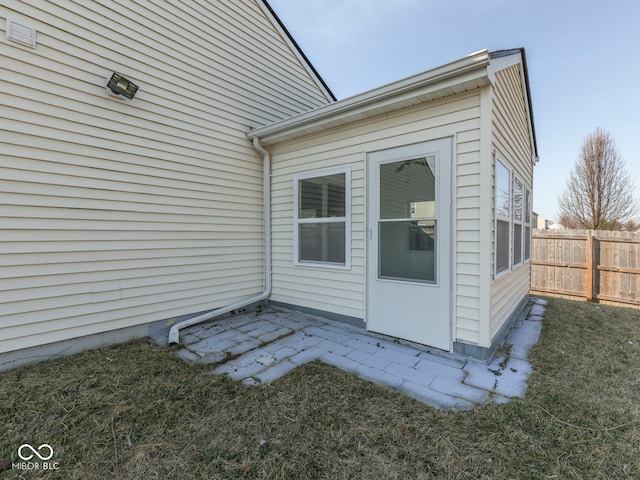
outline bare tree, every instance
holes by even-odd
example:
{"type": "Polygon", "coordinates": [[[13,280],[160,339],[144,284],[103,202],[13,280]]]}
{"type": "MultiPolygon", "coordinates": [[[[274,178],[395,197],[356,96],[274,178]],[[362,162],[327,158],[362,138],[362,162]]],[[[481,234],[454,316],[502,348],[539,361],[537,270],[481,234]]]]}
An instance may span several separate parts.
{"type": "Polygon", "coordinates": [[[638,209],[633,196],[634,185],[632,180],[610,134],[598,127],[595,132],[587,136],[581,148],[581,153],[568,180],[565,190],[560,198],[560,217],[572,227],[599,230],[621,229],[627,224],[631,225],[635,221],[638,209]]]}

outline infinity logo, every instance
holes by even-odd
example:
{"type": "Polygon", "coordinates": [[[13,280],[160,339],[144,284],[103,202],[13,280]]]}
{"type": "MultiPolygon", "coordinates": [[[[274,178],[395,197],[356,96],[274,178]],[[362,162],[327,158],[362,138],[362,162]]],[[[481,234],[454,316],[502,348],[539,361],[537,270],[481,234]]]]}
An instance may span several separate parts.
{"type": "Polygon", "coordinates": [[[24,444],[19,447],[18,451],[18,455],[22,460],[27,461],[31,460],[35,454],[41,461],[46,461],[52,458],[54,453],[53,448],[47,444],[43,444],[39,446],[37,450],[28,444],[24,444]],[[30,450],[33,453],[25,455],[23,453],[24,449],[30,450]],[[45,453],[48,450],[48,455],[45,453]],[[41,452],[44,450],[45,452],[41,452]]]}

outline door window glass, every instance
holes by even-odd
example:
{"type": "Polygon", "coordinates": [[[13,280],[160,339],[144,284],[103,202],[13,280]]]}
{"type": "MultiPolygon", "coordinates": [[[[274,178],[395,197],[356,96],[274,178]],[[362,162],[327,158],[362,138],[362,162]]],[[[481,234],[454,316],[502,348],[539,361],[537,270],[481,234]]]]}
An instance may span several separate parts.
{"type": "Polygon", "coordinates": [[[419,158],[380,164],[379,209],[380,214],[379,225],[379,278],[432,283],[436,283],[436,256],[437,236],[435,155],[419,158]]]}

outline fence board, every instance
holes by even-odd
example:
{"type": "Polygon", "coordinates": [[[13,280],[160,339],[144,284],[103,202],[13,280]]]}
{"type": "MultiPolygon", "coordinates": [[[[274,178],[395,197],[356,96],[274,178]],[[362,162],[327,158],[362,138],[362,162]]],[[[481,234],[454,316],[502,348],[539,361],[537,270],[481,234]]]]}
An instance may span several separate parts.
{"type": "Polygon", "coordinates": [[[620,305],[640,307],[640,234],[629,232],[593,231],[583,230],[534,230],[532,244],[532,259],[531,288],[532,293],[542,293],[620,305]]]}

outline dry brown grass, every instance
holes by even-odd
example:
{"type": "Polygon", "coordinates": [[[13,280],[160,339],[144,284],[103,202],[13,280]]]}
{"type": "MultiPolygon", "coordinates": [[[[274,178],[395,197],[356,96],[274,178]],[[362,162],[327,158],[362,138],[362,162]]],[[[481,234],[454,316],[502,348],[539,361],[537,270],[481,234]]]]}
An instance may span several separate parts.
{"type": "Polygon", "coordinates": [[[469,412],[442,412],[316,361],[299,368],[273,384],[249,388],[225,378],[209,374],[207,368],[176,359],[169,349],[138,342],[93,351],[0,374],[0,458],[16,461],[18,445],[51,443],[60,469],[52,472],[14,470],[0,473],[0,479],[29,478],[66,479],[375,479],[589,479],[640,478],[640,312],[555,300],[550,300],[541,342],[531,353],[534,368],[526,398],[505,405],[481,407],[469,412]]]}

